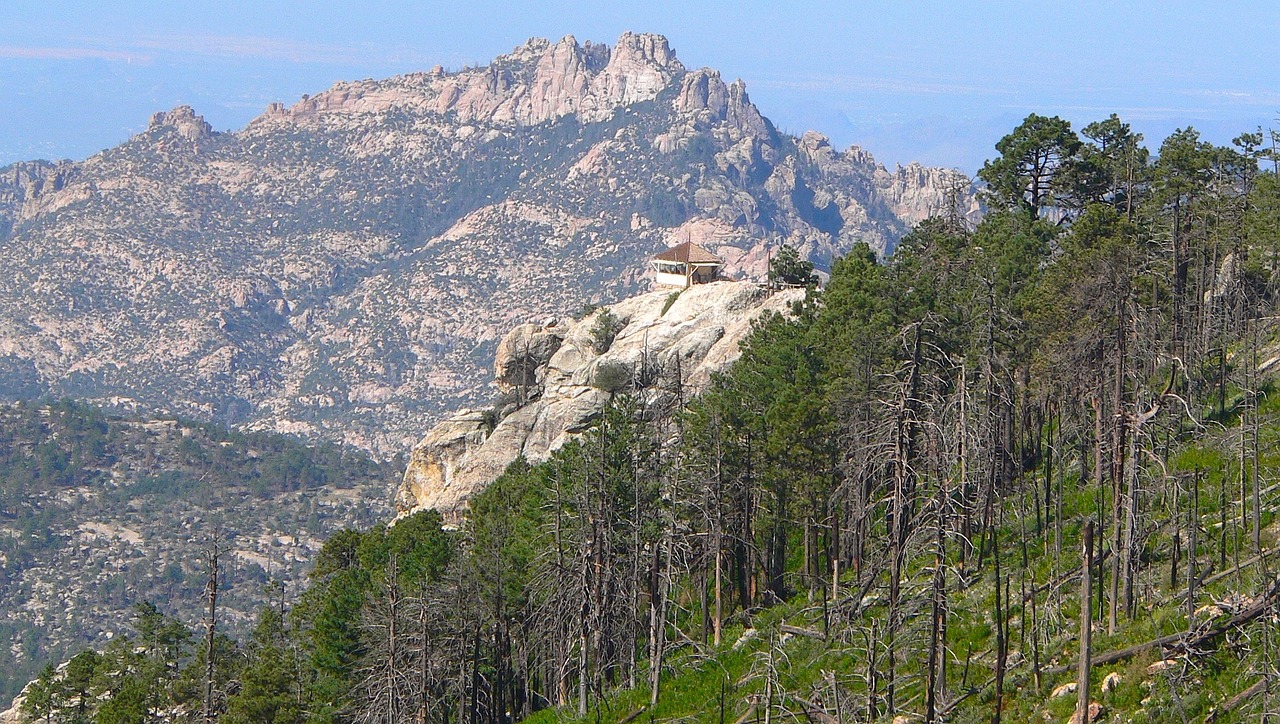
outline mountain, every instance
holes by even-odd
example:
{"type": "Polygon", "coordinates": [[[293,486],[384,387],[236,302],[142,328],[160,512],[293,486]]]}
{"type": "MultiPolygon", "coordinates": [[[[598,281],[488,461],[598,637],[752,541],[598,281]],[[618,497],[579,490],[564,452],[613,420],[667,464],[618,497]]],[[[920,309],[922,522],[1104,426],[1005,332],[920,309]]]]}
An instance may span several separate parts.
{"type": "Polygon", "coordinates": [[[0,169],[0,264],[9,276],[0,289],[0,394],[11,399],[50,394],[86,399],[116,410],[172,414],[349,443],[384,455],[406,450],[442,412],[488,398],[486,364],[507,327],[646,290],[645,258],[668,245],[692,239],[724,257],[730,275],[762,275],[772,247],[793,243],[821,268],[860,241],[885,254],[915,221],[947,209],[975,213],[967,180],[960,173],[912,165],[888,171],[858,147],[838,151],[815,132],[797,138],[779,132],[750,101],[743,82],[726,83],[714,69],[686,69],[662,36],[627,33],[614,46],[533,40],[485,66],[344,83],[288,107],[275,103],[242,130],[219,133],[187,106],[154,115],[146,132],[80,163],[23,163],[0,169]]]}

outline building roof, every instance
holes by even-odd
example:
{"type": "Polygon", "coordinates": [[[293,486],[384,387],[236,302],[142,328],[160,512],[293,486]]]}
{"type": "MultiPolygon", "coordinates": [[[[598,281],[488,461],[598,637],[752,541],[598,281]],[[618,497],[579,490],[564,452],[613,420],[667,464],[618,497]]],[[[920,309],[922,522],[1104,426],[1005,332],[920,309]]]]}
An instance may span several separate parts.
{"type": "Polygon", "coordinates": [[[700,246],[691,242],[685,242],[653,256],[654,261],[700,264],[723,264],[722,260],[700,246]]]}

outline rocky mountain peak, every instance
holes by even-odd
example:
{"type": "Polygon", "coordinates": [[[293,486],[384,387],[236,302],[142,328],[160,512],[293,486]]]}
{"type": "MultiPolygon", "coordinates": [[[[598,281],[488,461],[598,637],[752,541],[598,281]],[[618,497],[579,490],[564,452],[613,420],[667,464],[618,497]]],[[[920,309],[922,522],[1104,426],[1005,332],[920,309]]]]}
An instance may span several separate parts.
{"type": "MultiPolygon", "coordinates": [[[[702,128],[720,125],[736,140],[749,139],[760,140],[769,139],[771,131],[768,123],[752,103],[746,91],[746,84],[739,79],[728,85],[724,83],[719,72],[713,69],[704,68],[684,74],[679,91],[674,102],[676,112],[691,117],[693,122],[689,132],[696,132],[702,128]]],[[[660,141],[669,147],[675,146],[674,139],[669,138],[660,141]]]]}
{"type": "MultiPolygon", "coordinates": [[[[799,150],[809,162],[820,165],[833,162],[838,155],[836,150],[831,145],[830,140],[826,135],[813,131],[807,131],[802,135],[797,144],[799,150]]],[[[873,164],[874,159],[870,159],[873,164]]]]}
{"type": "Polygon", "coordinates": [[[585,123],[607,119],[620,107],[652,99],[684,73],[684,68],[663,36],[624,32],[614,47],[589,41],[582,45],[570,34],[555,42],[535,37],[482,67],[467,68],[451,73],[439,68],[380,81],[340,83],[314,97],[306,96],[290,109],[273,103],[256,122],[301,121],[319,116],[376,113],[396,109],[450,115],[462,123],[531,126],[575,113],[585,123]]]}
{"type": "Polygon", "coordinates": [[[702,111],[707,111],[717,118],[723,118],[727,108],[727,89],[720,77],[719,71],[704,68],[688,73],[682,80],[682,85],[675,102],[675,109],[681,113],[696,113],[702,111]]]}
{"type": "Polygon", "coordinates": [[[466,108],[481,109],[495,105],[494,120],[513,120],[518,123],[532,125],[576,112],[584,122],[604,120],[618,107],[654,98],[685,70],[661,35],[623,33],[611,50],[608,45],[588,43],[582,45],[570,34],[553,44],[544,40],[530,41],[510,55],[497,58],[488,68],[504,68],[514,61],[535,66],[531,82],[521,84],[517,73],[497,74],[511,83],[491,86],[487,97],[471,99],[466,108]]]}
{"type": "Polygon", "coordinates": [[[617,88],[624,104],[650,99],[677,75],[686,69],[677,59],[666,38],[655,34],[636,34],[627,32],[620,37],[611,54],[603,74],[622,87],[617,88]]]}
{"type": "MultiPolygon", "coordinates": [[[[515,47],[510,53],[500,56],[494,60],[529,61],[535,61],[545,53],[552,45],[550,39],[538,37],[531,37],[520,45],[515,47]]],[[[573,35],[566,35],[561,42],[567,40],[574,41],[573,35]]]]}
{"type": "Polygon", "coordinates": [[[68,177],[72,172],[71,165],[67,162],[55,164],[44,161],[16,163],[0,169],[0,241],[8,236],[14,223],[35,208],[38,199],[43,195],[56,192],[64,186],[68,177]]]}
{"type": "Polygon", "coordinates": [[[768,123],[751,101],[746,90],[746,83],[738,78],[729,86],[728,91],[727,121],[742,134],[758,138],[765,138],[769,132],[769,127],[768,123]]]}
{"type": "Polygon", "coordinates": [[[167,112],[154,113],[149,122],[148,131],[163,128],[171,128],[184,138],[194,143],[214,136],[215,132],[210,124],[201,116],[195,113],[190,105],[181,105],[167,112]]]}
{"type": "Polygon", "coordinates": [[[616,44],[612,59],[621,64],[646,64],[672,71],[684,70],[684,66],[677,60],[675,52],[671,49],[667,38],[659,34],[623,32],[616,44]]]}

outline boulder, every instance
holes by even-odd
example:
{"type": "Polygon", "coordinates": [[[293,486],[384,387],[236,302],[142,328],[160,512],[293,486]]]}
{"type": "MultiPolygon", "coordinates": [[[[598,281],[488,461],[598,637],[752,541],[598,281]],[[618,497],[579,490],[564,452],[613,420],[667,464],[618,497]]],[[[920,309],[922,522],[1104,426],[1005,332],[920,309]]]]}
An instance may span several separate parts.
{"type": "Polygon", "coordinates": [[[1068,721],[1071,724],[1088,724],[1092,722],[1099,721],[1103,715],[1104,709],[1099,703],[1091,701],[1088,706],[1087,716],[1082,717],[1080,712],[1074,712],[1068,721]]]}
{"type": "Polygon", "coordinates": [[[1119,687],[1123,680],[1122,676],[1117,672],[1111,672],[1104,677],[1101,684],[1102,691],[1105,693],[1109,693],[1115,690],[1119,687]]]}
{"type": "Polygon", "coordinates": [[[1059,698],[1075,694],[1078,688],[1078,682],[1073,681],[1071,682],[1065,683],[1055,688],[1050,694],[1050,698],[1059,698]]]}

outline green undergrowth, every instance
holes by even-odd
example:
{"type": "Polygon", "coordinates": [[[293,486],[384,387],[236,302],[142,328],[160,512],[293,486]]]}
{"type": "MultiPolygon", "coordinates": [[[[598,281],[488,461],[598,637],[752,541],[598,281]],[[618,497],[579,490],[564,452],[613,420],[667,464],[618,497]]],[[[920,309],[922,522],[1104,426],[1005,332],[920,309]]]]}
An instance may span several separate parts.
{"type": "MultiPolygon", "coordinates": [[[[686,646],[668,659],[657,705],[650,710],[648,685],[622,690],[593,702],[585,716],[578,716],[574,708],[542,710],[527,722],[618,722],[634,715],[633,721],[738,722],[764,716],[759,703],[766,695],[767,660],[775,665],[774,719],[805,721],[806,702],[818,702],[833,710],[833,683],[841,688],[842,721],[869,721],[865,688],[866,657],[856,644],[833,638],[815,638],[783,632],[783,624],[822,633],[822,617],[804,595],[753,617],[751,628],[729,628],[720,648],[686,646]]],[[[1244,654],[1230,644],[1209,655],[1175,659],[1171,668],[1161,668],[1162,655],[1155,649],[1091,672],[1093,698],[1110,714],[1106,721],[1155,722],[1203,720],[1215,707],[1252,684],[1266,657],[1244,654]],[[1103,691],[1103,682],[1112,674],[1120,676],[1118,684],[1103,691]]],[[[947,702],[956,702],[944,720],[956,722],[988,722],[996,705],[992,677],[995,629],[990,617],[993,585],[989,579],[955,595],[950,632],[947,702]]],[[[1076,681],[1076,673],[1042,674],[1037,686],[1029,666],[1027,648],[1016,623],[1023,610],[1012,608],[1010,665],[1005,684],[1003,715],[1005,721],[1067,721],[1074,709],[1077,696],[1072,692],[1051,696],[1057,688],[1076,681]]],[[[1181,607],[1168,604],[1144,609],[1133,622],[1125,621],[1114,636],[1096,632],[1095,651],[1105,653],[1186,629],[1181,607]]],[[[1074,638],[1057,648],[1043,652],[1043,668],[1074,662],[1077,644],[1074,638]]],[[[922,711],[920,681],[905,681],[900,713],[922,711]]],[[[1216,719],[1221,722],[1255,722],[1257,705],[1216,719]]],[[[864,619],[884,621],[884,609],[872,606],[864,619]]],[[[878,721],[893,720],[881,699],[878,721]]],[[[1220,595],[1232,593],[1232,585],[1215,588],[1220,595]]]]}

